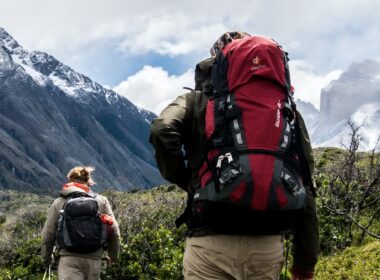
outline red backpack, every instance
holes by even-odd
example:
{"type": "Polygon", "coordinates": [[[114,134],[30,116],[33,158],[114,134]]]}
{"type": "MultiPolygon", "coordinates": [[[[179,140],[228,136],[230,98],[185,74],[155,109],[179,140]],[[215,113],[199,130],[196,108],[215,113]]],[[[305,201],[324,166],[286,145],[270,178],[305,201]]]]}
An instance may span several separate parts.
{"type": "Polygon", "coordinates": [[[208,96],[205,124],[206,146],[207,155],[204,163],[199,172],[201,187],[194,195],[195,214],[202,214],[204,202],[233,205],[256,212],[273,212],[302,209],[305,205],[306,195],[299,166],[299,160],[297,155],[296,118],[295,107],[292,96],[287,55],[274,40],[259,36],[251,36],[235,40],[225,46],[216,57],[211,72],[211,84],[204,86],[202,92],[208,96]]]}

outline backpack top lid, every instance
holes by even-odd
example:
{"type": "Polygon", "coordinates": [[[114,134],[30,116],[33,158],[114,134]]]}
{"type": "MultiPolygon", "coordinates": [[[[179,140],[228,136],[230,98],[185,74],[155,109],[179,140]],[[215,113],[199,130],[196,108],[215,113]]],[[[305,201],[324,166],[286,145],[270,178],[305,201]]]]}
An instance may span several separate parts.
{"type": "Polygon", "coordinates": [[[67,198],[66,205],[65,203],[64,210],[64,214],[69,217],[73,218],[74,217],[82,217],[99,216],[99,207],[97,202],[94,196],[85,194],[83,193],[75,192],[70,194],[67,198]]]}
{"type": "Polygon", "coordinates": [[[66,198],[70,196],[81,196],[79,195],[86,196],[94,196],[95,193],[91,191],[91,189],[86,185],[75,182],[71,182],[62,186],[60,193],[61,196],[66,198]]]}
{"type": "Polygon", "coordinates": [[[227,77],[229,90],[232,91],[238,86],[248,83],[251,79],[258,78],[270,80],[287,89],[289,88],[290,81],[286,81],[286,72],[288,67],[287,62],[288,60],[286,54],[282,49],[278,43],[271,39],[261,36],[248,36],[241,39],[233,40],[222,49],[217,60],[228,60],[224,62],[228,64],[228,70],[227,77]]]}

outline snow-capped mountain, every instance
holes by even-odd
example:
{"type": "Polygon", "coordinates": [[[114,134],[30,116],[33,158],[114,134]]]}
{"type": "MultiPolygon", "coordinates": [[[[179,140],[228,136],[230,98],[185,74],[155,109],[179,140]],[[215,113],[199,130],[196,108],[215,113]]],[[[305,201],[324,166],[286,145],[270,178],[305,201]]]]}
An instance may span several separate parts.
{"type": "Polygon", "coordinates": [[[111,90],[105,88],[62,63],[49,54],[37,51],[30,52],[21,47],[4,29],[0,27],[0,187],[37,190],[56,189],[65,181],[65,175],[74,165],[91,165],[96,168],[95,177],[100,189],[112,187],[119,189],[144,188],[163,182],[155,164],[152,149],[148,141],[150,123],[155,115],[134,105],[130,101],[111,90]]]}
{"type": "Polygon", "coordinates": [[[360,127],[361,125],[360,133],[363,138],[361,149],[366,150],[374,148],[380,133],[380,124],[379,120],[380,114],[380,62],[369,60],[363,62],[352,64],[346,72],[342,73],[339,79],[330,83],[330,85],[322,90],[321,95],[320,111],[317,125],[311,134],[313,146],[336,146],[340,147],[344,144],[348,144],[350,131],[346,122],[350,120],[360,127]]]}

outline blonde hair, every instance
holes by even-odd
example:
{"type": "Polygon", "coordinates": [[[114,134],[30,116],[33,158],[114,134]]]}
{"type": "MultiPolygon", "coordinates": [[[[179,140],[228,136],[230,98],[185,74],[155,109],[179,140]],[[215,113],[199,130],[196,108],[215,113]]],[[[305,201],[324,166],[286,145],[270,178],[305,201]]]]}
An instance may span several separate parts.
{"type": "Polygon", "coordinates": [[[68,172],[67,177],[70,183],[71,182],[76,182],[85,184],[89,186],[91,186],[95,184],[94,180],[93,180],[91,175],[95,170],[95,168],[90,166],[78,166],[73,168],[68,172]]]}

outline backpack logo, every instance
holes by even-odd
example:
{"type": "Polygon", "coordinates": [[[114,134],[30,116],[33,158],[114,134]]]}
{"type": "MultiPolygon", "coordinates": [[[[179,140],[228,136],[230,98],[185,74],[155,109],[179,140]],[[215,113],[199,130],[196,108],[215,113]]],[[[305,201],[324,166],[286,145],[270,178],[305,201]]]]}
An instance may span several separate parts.
{"type": "Polygon", "coordinates": [[[251,68],[252,71],[254,71],[265,68],[266,66],[265,64],[261,64],[261,60],[257,55],[252,61],[253,66],[251,68]]]}
{"type": "Polygon", "coordinates": [[[275,123],[275,127],[279,128],[280,127],[281,111],[280,112],[281,108],[281,100],[279,100],[277,104],[276,119],[275,123]]]}

